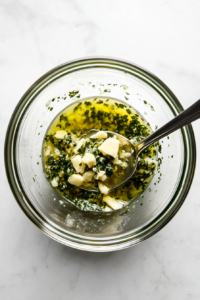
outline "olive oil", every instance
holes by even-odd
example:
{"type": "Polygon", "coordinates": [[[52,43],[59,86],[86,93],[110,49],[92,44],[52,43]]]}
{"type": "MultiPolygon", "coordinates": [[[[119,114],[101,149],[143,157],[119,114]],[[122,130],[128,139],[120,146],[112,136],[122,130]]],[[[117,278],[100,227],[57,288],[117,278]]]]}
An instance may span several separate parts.
{"type": "MultiPolygon", "coordinates": [[[[152,133],[150,125],[139,113],[130,106],[116,99],[110,98],[99,97],[97,98],[90,98],[73,103],[60,113],[53,121],[49,127],[44,140],[43,149],[43,159],[45,171],[48,180],[52,180],[56,176],[62,173],[62,179],[56,188],[63,196],[71,201],[80,208],[84,210],[104,210],[106,204],[102,202],[102,194],[87,191],[78,187],[70,186],[67,181],[68,174],[66,174],[65,149],[70,146],[70,133],[75,134],[80,138],[85,134],[87,134],[94,130],[111,131],[118,133],[126,137],[134,143],[140,141],[152,133]],[[54,135],[59,130],[64,130],[68,132],[69,136],[64,145],[62,141],[55,145],[54,135]],[[44,154],[49,145],[52,149],[57,148],[60,150],[61,155],[55,159],[52,156],[50,160],[44,154]]],[[[146,149],[141,153],[136,172],[130,180],[120,187],[110,191],[109,196],[128,202],[144,191],[151,180],[156,170],[157,161],[157,145],[152,145],[146,149]]]]}

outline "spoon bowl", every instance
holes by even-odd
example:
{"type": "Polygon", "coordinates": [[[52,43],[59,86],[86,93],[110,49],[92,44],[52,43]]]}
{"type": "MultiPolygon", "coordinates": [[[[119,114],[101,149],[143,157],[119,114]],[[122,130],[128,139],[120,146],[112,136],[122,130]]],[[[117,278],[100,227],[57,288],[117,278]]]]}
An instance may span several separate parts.
{"type": "MultiPolygon", "coordinates": [[[[138,159],[138,150],[137,146],[133,144],[125,137],[117,133],[110,131],[103,131],[107,133],[109,139],[110,136],[110,138],[114,137],[119,140],[122,145],[124,152],[128,152],[132,154],[127,158],[127,162],[128,166],[120,176],[116,177],[115,176],[115,180],[113,180],[112,176],[106,179],[105,182],[106,186],[111,190],[116,188],[122,185],[128,180],[132,177],[137,167],[138,159]]],[[[98,188],[97,188],[93,186],[87,186],[83,185],[85,186],[81,186],[81,188],[87,190],[95,192],[99,192],[98,188]]],[[[89,138],[97,132],[91,132],[90,134],[82,136],[85,138],[89,138]]]]}

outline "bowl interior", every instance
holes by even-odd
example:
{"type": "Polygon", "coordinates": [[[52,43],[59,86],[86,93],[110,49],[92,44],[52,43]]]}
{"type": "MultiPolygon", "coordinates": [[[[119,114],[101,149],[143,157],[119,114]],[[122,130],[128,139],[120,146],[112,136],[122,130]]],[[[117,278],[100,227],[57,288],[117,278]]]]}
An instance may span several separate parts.
{"type": "Polygon", "coordinates": [[[162,150],[159,156],[162,160],[161,166],[143,195],[134,200],[129,207],[129,211],[125,210],[109,213],[97,213],[83,212],[65,200],[51,187],[44,174],[41,155],[43,139],[49,125],[56,115],[68,105],[83,98],[99,96],[116,98],[132,106],[141,113],[150,124],[153,130],[165,124],[181,111],[181,107],[173,95],[152,75],[136,66],[131,69],[127,66],[120,66],[116,64],[98,62],[91,64],[84,63],[61,66],[51,71],[32,86],[22,99],[16,120],[13,147],[13,162],[18,189],[23,197],[21,201],[35,223],[48,234],[61,242],[69,245],[69,241],[72,243],[93,245],[93,247],[105,245],[113,245],[118,241],[122,242],[127,239],[137,240],[164,219],[176,205],[180,194],[188,162],[187,154],[189,147],[185,137],[187,132],[179,130],[160,141],[162,150]],[[69,91],[79,91],[80,99],[74,97],[70,98],[69,91]]]}

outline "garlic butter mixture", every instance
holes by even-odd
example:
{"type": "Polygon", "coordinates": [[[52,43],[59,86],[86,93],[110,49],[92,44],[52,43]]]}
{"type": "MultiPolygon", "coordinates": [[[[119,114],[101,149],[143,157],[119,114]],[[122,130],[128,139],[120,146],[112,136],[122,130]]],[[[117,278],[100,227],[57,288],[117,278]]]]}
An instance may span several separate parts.
{"type": "Polygon", "coordinates": [[[85,101],[81,101],[67,108],[58,116],[54,120],[50,126],[44,140],[43,151],[44,170],[47,178],[53,187],[57,189],[64,197],[70,200],[81,209],[88,210],[109,211],[122,208],[132,199],[144,191],[154,174],[156,169],[157,161],[157,145],[152,145],[141,153],[136,172],[130,180],[118,188],[111,190],[107,187],[108,180],[114,180],[122,174],[128,166],[128,159],[131,153],[124,150],[122,145],[116,137],[109,137],[106,131],[112,131],[120,134],[126,137],[135,143],[143,139],[152,132],[149,124],[131,107],[122,103],[117,100],[109,99],[96,98],[85,101]]]}

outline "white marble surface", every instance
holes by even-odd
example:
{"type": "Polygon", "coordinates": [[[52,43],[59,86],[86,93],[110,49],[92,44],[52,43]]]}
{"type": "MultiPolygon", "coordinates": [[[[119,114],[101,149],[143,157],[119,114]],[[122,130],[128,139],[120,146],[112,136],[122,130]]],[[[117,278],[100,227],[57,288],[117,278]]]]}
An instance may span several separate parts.
{"type": "MultiPolygon", "coordinates": [[[[91,55],[102,55],[118,57],[132,61],[150,70],[163,80],[179,98],[185,108],[200,97],[200,20],[199,16],[200,4],[198,0],[189,1],[183,0],[172,1],[162,0],[125,1],[113,0],[94,1],[90,0],[58,0],[54,1],[42,0],[0,0],[0,92],[1,98],[0,123],[0,141],[1,145],[0,170],[1,193],[0,212],[0,299],[6,300],[41,299],[88,299],[138,299],[162,300],[169,299],[200,299],[200,188],[199,183],[200,165],[198,160],[194,181],[186,201],[174,219],[163,229],[153,237],[139,245],[119,252],[107,253],[88,253],[74,250],[59,244],[44,235],[31,223],[18,206],[9,188],[4,170],[3,155],[3,146],[6,129],[11,113],[21,96],[32,83],[44,73],[55,66],[68,60],[91,55]]],[[[200,135],[199,131],[200,121],[195,121],[194,127],[198,149],[200,145],[200,135]]]]}

